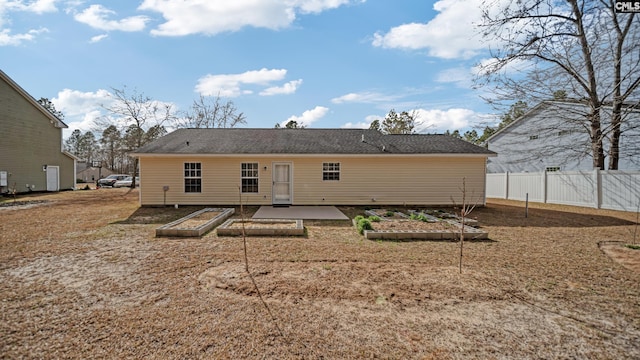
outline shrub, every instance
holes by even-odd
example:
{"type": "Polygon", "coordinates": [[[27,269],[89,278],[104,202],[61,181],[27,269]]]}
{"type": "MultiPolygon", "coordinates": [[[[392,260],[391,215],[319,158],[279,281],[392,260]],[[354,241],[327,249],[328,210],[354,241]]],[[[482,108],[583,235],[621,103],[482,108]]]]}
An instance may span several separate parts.
{"type": "Polygon", "coordinates": [[[387,211],[386,214],[387,217],[393,217],[395,214],[395,212],[393,211],[387,211]]]}
{"type": "Polygon", "coordinates": [[[372,215],[374,216],[369,216],[368,219],[370,222],[380,222],[381,220],[379,216],[372,215]]]}
{"type": "Polygon", "coordinates": [[[410,215],[410,219],[412,220],[416,220],[420,221],[427,222],[429,221],[427,217],[426,217],[424,213],[416,214],[417,213],[413,213],[410,215]]]}
{"type": "Polygon", "coordinates": [[[371,223],[368,219],[364,219],[364,218],[359,221],[358,220],[357,226],[358,232],[361,234],[363,234],[365,230],[371,230],[373,229],[371,223]]]}
{"type": "Polygon", "coordinates": [[[356,224],[361,220],[365,218],[363,217],[365,216],[359,215],[355,217],[354,220],[356,224]]]}

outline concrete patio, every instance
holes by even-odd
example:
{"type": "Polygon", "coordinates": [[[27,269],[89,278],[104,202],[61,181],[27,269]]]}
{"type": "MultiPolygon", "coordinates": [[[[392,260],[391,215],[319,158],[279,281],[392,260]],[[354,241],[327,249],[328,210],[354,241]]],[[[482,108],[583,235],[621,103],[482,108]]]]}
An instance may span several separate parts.
{"type": "Polygon", "coordinates": [[[252,217],[254,219],[292,219],[315,220],[347,220],[350,219],[334,206],[291,206],[285,207],[261,206],[252,217]]]}

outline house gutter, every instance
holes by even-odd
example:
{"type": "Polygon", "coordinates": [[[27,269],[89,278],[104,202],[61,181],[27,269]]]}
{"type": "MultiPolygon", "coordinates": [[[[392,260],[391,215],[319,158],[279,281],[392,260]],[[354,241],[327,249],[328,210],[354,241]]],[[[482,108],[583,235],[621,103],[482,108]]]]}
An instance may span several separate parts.
{"type": "Polygon", "coordinates": [[[182,157],[201,157],[205,158],[214,157],[226,157],[230,158],[245,157],[267,157],[271,158],[276,157],[282,158],[299,157],[311,157],[315,158],[338,157],[365,157],[369,158],[390,157],[413,157],[442,158],[481,158],[496,157],[497,153],[473,154],[464,153],[460,154],[451,153],[435,154],[349,154],[342,154],[330,153],[316,154],[294,153],[282,153],[259,154],[251,153],[229,154],[214,154],[192,153],[182,153],[178,154],[174,153],[129,153],[128,156],[141,158],[146,157],[150,158],[169,157],[173,158],[182,157]]]}

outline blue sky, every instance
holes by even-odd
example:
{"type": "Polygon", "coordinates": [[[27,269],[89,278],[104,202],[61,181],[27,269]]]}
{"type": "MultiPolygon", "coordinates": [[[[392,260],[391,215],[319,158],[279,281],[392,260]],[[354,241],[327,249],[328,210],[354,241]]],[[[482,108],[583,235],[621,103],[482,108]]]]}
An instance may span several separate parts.
{"type": "Polygon", "coordinates": [[[100,105],[108,105],[110,88],[134,89],[158,101],[169,103],[178,111],[186,109],[199,94],[220,96],[235,103],[238,110],[245,113],[248,127],[269,127],[292,120],[314,128],[367,127],[372,120],[383,118],[389,110],[416,112],[419,132],[438,133],[447,130],[466,130],[492,120],[492,109],[480,98],[481,92],[472,89],[474,66],[488,57],[486,42],[481,41],[474,26],[480,19],[479,0],[445,0],[434,2],[419,0],[160,0],[129,1],[0,0],[0,68],[35,98],[47,97],[65,114],[66,136],[74,129],[90,130],[95,118],[105,114],[100,105]]]}

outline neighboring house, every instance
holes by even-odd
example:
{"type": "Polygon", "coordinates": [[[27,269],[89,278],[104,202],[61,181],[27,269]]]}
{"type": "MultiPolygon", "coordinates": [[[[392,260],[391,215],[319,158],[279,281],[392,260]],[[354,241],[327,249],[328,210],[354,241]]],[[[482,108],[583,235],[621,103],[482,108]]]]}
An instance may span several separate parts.
{"type": "Polygon", "coordinates": [[[466,201],[485,204],[485,174],[487,158],[496,154],[484,148],[447,135],[384,135],[375,130],[351,129],[237,129],[179,129],[139,149],[131,155],[139,158],[141,179],[140,196],[141,205],[185,204],[194,205],[236,205],[240,203],[256,205],[435,205],[461,204],[464,178],[466,185],[466,201]]]}
{"type": "MultiPolygon", "coordinates": [[[[488,161],[487,173],[559,171],[580,171],[593,169],[593,162],[587,117],[588,107],[583,103],[575,101],[546,101],[539,104],[507,126],[488,138],[486,143],[488,149],[496,152],[498,156],[488,161]]],[[[625,107],[623,111],[622,136],[620,146],[619,170],[640,170],[640,110],[625,107]]],[[[609,148],[609,142],[611,107],[604,106],[601,110],[601,119],[603,131],[605,134],[604,141],[605,156],[609,148]]],[[[608,158],[604,158],[606,167],[608,158]]]]}
{"type": "Polygon", "coordinates": [[[90,183],[94,183],[98,180],[114,173],[114,172],[110,170],[105,167],[95,167],[91,164],[87,162],[77,162],[77,169],[76,178],[79,182],[90,183]]]}
{"type": "Polygon", "coordinates": [[[62,129],[68,126],[39,104],[36,100],[4,73],[0,70],[0,193],[39,191],[55,191],[71,189],[75,189],[75,165],[77,158],[63,150],[62,135],[62,129]]]}

